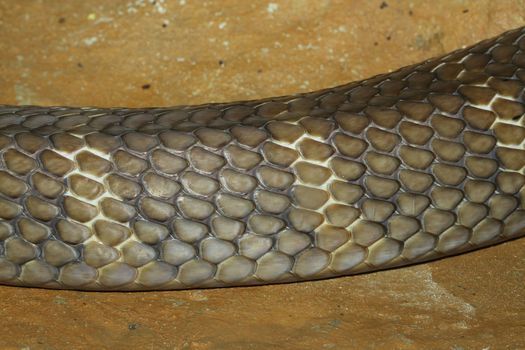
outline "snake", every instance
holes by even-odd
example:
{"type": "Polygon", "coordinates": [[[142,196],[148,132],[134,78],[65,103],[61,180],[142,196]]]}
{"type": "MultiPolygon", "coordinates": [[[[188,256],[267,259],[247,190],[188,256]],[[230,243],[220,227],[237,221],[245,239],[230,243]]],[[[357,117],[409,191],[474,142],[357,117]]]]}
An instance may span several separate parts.
{"type": "Polygon", "coordinates": [[[250,101],[156,108],[116,108],[0,105],[0,285],[103,291],[166,290],[257,285],[322,279],[388,269],[447,257],[521,237],[525,232],[525,26],[427,61],[368,79],[318,91],[250,101]]]}

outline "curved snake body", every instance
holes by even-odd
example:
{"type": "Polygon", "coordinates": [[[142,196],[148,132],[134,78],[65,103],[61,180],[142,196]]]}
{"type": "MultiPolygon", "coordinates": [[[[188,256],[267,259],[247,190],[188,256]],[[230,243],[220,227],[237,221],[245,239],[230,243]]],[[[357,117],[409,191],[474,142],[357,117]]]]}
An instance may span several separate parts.
{"type": "Polygon", "coordinates": [[[525,103],[525,27],[456,52],[368,80],[306,94],[245,102],[169,108],[115,109],[18,106],[0,106],[0,283],[13,285],[94,290],[130,290],[173,289],[277,283],[353,274],[440,258],[525,235],[525,103]]]}

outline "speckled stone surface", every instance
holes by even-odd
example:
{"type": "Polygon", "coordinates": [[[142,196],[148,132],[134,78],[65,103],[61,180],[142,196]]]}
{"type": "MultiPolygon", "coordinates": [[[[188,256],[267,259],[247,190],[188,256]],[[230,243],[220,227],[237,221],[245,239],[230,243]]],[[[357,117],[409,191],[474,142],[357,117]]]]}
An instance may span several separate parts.
{"type": "MultiPolygon", "coordinates": [[[[312,90],[374,75],[464,46],[525,24],[524,1],[442,1],[438,3],[399,1],[271,1],[244,2],[230,1],[96,1],[78,2],[62,1],[0,2],[0,103],[16,104],[123,106],[159,106],[248,99],[312,90]]],[[[525,329],[525,241],[521,239],[480,251],[417,266],[359,276],[308,283],[233,289],[138,293],[89,293],[1,287],[0,292],[0,325],[3,331],[0,347],[19,349],[103,348],[230,349],[423,349],[517,349],[525,347],[523,336],[525,329]]]]}

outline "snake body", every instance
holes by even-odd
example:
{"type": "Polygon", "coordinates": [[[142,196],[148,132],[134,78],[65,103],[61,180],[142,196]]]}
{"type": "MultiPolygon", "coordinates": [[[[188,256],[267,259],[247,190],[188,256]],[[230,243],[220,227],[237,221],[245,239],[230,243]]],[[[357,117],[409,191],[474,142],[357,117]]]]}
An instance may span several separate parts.
{"type": "Polygon", "coordinates": [[[246,102],[146,109],[0,106],[0,284],[92,290],[140,290],[253,285],[317,279],[384,269],[449,256],[525,235],[525,94],[525,27],[441,57],[370,79],[311,93],[246,102]]]}

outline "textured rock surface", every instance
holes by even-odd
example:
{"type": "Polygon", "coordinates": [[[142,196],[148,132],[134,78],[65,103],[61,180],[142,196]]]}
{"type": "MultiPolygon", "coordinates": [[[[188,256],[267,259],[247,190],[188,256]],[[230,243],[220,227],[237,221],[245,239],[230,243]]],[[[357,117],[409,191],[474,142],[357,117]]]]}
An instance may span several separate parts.
{"type": "MultiPolygon", "coordinates": [[[[254,98],[315,89],[365,77],[430,57],[525,23],[524,2],[467,2],[445,1],[436,3],[342,2],[258,2],[242,5],[235,2],[206,3],[156,1],[153,5],[150,1],[69,3],[0,4],[0,31],[8,35],[0,42],[2,103],[151,106],[254,98]]],[[[366,275],[312,283],[237,289],[132,294],[60,292],[2,287],[0,293],[2,299],[1,324],[6,334],[0,342],[3,347],[56,348],[90,346],[122,347],[133,343],[135,347],[206,349],[329,348],[440,348],[449,349],[492,348],[519,348],[525,346],[521,339],[523,333],[525,248],[524,239],[431,264],[366,275]]]]}

